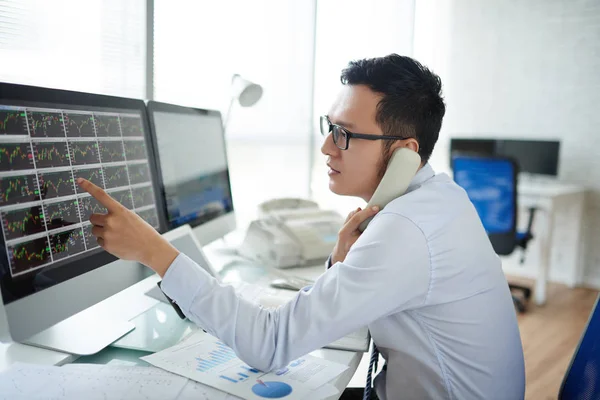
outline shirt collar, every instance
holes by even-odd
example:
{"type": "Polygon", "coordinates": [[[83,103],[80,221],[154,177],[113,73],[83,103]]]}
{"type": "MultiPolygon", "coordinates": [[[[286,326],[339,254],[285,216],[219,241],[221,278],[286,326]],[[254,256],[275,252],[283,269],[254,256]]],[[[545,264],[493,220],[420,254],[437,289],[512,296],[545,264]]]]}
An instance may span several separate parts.
{"type": "Polygon", "coordinates": [[[435,172],[428,162],[423,167],[418,170],[416,174],[411,181],[407,189],[407,192],[413,191],[422,185],[426,181],[430,179],[435,176],[435,172]]]}

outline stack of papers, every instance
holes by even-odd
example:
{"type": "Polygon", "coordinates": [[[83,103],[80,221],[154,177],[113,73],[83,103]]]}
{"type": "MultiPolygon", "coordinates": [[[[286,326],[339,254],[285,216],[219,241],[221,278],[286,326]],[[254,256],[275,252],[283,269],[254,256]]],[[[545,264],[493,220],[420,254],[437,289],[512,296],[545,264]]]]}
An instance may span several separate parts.
{"type": "Polygon", "coordinates": [[[149,363],[163,369],[245,399],[284,398],[288,400],[322,398],[338,393],[337,389],[328,383],[346,370],[348,366],[308,355],[293,361],[284,368],[274,372],[264,373],[247,365],[239,359],[231,349],[214,337],[204,332],[196,332],[176,346],[142,358],[149,363]]]}
{"type": "Polygon", "coordinates": [[[129,400],[133,399],[156,400],[235,400],[239,398],[207,386],[153,367],[129,367],[86,364],[69,364],[63,367],[22,364],[18,363],[0,375],[0,399],[5,400],[65,399],[114,400],[129,400]]]}
{"type": "Polygon", "coordinates": [[[359,352],[367,352],[369,349],[371,338],[370,333],[367,326],[361,329],[325,346],[326,348],[359,352]]]}
{"type": "Polygon", "coordinates": [[[61,400],[65,399],[116,400],[142,399],[147,400],[225,400],[282,398],[287,400],[306,399],[323,399],[340,393],[336,387],[328,383],[346,370],[347,366],[308,355],[292,362],[286,367],[271,373],[265,373],[250,367],[237,358],[231,349],[215,338],[199,330],[177,345],[142,359],[158,367],[86,364],[68,364],[62,367],[17,363],[0,375],[0,400],[50,399],[61,400]]]}

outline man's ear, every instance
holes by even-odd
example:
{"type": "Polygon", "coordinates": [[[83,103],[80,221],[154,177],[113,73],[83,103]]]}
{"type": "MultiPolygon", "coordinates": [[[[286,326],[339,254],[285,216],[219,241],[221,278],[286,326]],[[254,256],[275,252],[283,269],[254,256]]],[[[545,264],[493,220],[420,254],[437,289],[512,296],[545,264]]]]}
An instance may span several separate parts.
{"type": "Polygon", "coordinates": [[[407,138],[409,139],[398,140],[393,143],[391,148],[391,152],[389,153],[393,153],[396,149],[404,147],[408,148],[413,151],[418,153],[419,151],[419,145],[418,141],[414,138],[407,138]]]}

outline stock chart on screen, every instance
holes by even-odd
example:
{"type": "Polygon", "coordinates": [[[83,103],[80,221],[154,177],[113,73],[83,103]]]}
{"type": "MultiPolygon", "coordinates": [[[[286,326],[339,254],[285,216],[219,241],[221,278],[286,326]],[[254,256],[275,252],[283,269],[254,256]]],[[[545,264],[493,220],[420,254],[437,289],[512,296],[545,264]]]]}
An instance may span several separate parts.
{"type": "Polygon", "coordinates": [[[120,162],[125,161],[125,157],[123,145],[123,142],[119,140],[120,141],[105,141],[99,142],[99,148],[100,158],[103,163],[109,163],[120,162]]]}
{"type": "Polygon", "coordinates": [[[30,143],[2,143],[0,146],[0,171],[27,170],[33,169],[34,167],[33,155],[30,143]]]}
{"type": "Polygon", "coordinates": [[[117,165],[115,166],[107,166],[103,167],[103,171],[105,186],[106,189],[121,187],[126,186],[129,184],[128,174],[126,165],[117,165]]]}
{"type": "Polygon", "coordinates": [[[64,113],[64,123],[67,137],[96,137],[95,129],[94,118],[92,113],[64,113]]]}
{"type": "Polygon", "coordinates": [[[66,135],[62,114],[57,112],[33,111],[27,114],[30,125],[30,133],[31,137],[65,137],[66,135]]]}
{"type": "Polygon", "coordinates": [[[60,109],[6,105],[0,104],[0,223],[3,235],[3,242],[12,276],[19,276],[92,250],[100,251],[89,220],[93,213],[106,213],[107,209],[77,185],[75,179],[82,177],[108,192],[112,197],[157,229],[159,225],[141,112],[127,112],[106,110],[60,109]]]}
{"type": "MultiPolygon", "coordinates": [[[[74,176],[83,178],[89,181],[99,187],[103,189],[105,188],[103,171],[102,167],[94,167],[90,168],[73,169],[74,176]]],[[[76,189],[77,193],[86,193],[83,189],[76,184],[76,189]]]]}
{"type": "Polygon", "coordinates": [[[26,115],[25,111],[21,110],[0,110],[0,135],[29,135],[26,115]]]}
{"type": "Polygon", "coordinates": [[[122,137],[119,118],[118,114],[116,115],[98,114],[100,115],[94,115],[94,122],[96,129],[96,133],[98,137],[122,137]]]}
{"type": "Polygon", "coordinates": [[[66,142],[37,142],[33,143],[35,158],[35,165],[38,169],[65,166],[70,166],[70,158],[66,142]]]}

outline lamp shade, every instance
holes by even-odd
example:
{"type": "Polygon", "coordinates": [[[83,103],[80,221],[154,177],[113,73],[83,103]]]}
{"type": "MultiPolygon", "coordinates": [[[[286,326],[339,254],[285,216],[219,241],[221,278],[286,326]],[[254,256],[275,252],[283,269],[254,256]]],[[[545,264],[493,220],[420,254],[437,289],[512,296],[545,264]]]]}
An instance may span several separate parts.
{"type": "Polygon", "coordinates": [[[263,90],[261,86],[244,78],[237,74],[232,76],[232,94],[233,98],[237,98],[239,102],[242,107],[250,107],[254,105],[259,101],[262,96],[263,90]]]}

